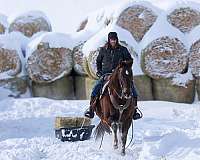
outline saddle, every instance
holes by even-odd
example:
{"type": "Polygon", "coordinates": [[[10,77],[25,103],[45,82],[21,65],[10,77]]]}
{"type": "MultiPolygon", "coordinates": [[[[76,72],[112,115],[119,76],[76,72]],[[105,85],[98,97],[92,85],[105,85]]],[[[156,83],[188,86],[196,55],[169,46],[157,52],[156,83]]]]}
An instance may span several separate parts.
{"type": "Polygon", "coordinates": [[[94,110],[95,111],[99,109],[98,104],[100,99],[101,99],[105,92],[109,82],[110,74],[108,74],[104,76],[103,79],[104,80],[103,83],[102,87],[99,94],[97,95],[91,103],[90,105],[91,105],[94,110]]]}

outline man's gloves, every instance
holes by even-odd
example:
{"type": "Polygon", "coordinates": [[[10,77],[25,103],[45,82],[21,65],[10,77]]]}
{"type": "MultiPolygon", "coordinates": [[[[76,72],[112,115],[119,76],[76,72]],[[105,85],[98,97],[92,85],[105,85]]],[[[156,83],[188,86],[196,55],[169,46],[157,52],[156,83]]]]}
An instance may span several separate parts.
{"type": "Polygon", "coordinates": [[[96,73],[96,76],[100,78],[103,74],[101,73],[103,72],[99,71],[96,73]]]}

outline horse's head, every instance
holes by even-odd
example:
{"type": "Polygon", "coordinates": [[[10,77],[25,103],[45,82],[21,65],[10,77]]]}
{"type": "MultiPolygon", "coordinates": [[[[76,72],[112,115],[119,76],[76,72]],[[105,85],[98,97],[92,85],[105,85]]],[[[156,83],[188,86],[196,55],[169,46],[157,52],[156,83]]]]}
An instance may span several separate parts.
{"type": "Polygon", "coordinates": [[[127,99],[131,98],[132,83],[133,77],[132,68],[131,70],[133,62],[132,60],[129,61],[121,61],[118,66],[117,69],[117,73],[120,86],[121,90],[122,97],[127,99]]]}

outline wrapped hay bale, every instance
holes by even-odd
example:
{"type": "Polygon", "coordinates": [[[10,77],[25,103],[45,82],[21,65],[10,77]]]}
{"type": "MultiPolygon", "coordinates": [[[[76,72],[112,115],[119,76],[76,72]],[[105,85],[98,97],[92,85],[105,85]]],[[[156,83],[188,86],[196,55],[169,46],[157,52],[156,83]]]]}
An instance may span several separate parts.
{"type": "Polygon", "coordinates": [[[151,78],[145,75],[134,75],[133,78],[135,87],[138,94],[138,100],[143,101],[150,100],[154,100],[153,94],[152,91],[152,82],[151,78]]]}
{"type": "Polygon", "coordinates": [[[123,11],[121,13],[119,17],[118,16],[117,25],[129,31],[135,39],[137,42],[141,41],[146,32],[147,32],[157,19],[157,16],[151,9],[141,5],[134,5],[127,8],[123,11]]]}
{"type": "Polygon", "coordinates": [[[200,55],[200,38],[199,36],[200,26],[197,27],[193,30],[190,32],[188,39],[189,37],[190,43],[189,60],[189,68],[191,71],[191,72],[195,78],[196,80],[196,90],[198,95],[199,101],[200,99],[200,63],[199,59],[200,55]]]}
{"type": "Polygon", "coordinates": [[[13,20],[9,27],[9,32],[18,31],[24,34],[25,36],[30,37],[34,34],[41,31],[52,31],[51,25],[48,19],[45,15],[45,14],[39,11],[32,11],[25,13],[19,16],[13,20]]]}
{"type": "Polygon", "coordinates": [[[182,7],[175,9],[167,16],[167,20],[175,27],[179,29],[180,31],[184,33],[189,32],[195,27],[200,24],[200,12],[197,10],[190,7],[182,7]]]}
{"type": "Polygon", "coordinates": [[[165,78],[167,79],[162,78],[160,79],[154,79],[153,82],[153,92],[155,100],[178,102],[179,103],[193,103],[195,96],[195,81],[193,80],[189,80],[185,86],[178,85],[173,83],[172,80],[173,82],[172,78],[165,78]]]}
{"type": "Polygon", "coordinates": [[[63,128],[75,127],[88,126],[91,124],[91,120],[89,118],[81,117],[56,117],[55,122],[55,127],[56,129],[63,128]]]}
{"type": "Polygon", "coordinates": [[[84,57],[82,50],[82,48],[84,44],[84,43],[81,44],[77,45],[79,46],[74,47],[73,52],[73,60],[74,64],[73,67],[75,71],[78,75],[84,75],[88,74],[86,69],[83,69],[87,67],[85,66],[87,62],[85,62],[84,57]]]}
{"type": "Polygon", "coordinates": [[[73,99],[74,95],[73,82],[73,78],[68,76],[72,69],[73,64],[72,59],[72,54],[73,42],[67,35],[59,33],[44,33],[34,39],[29,43],[26,51],[27,55],[27,62],[26,64],[27,72],[32,82],[32,92],[33,96],[38,97],[44,97],[56,99],[73,99]]]}
{"type": "Polygon", "coordinates": [[[189,66],[191,69],[192,74],[196,77],[199,78],[200,78],[200,59],[199,61],[200,55],[200,39],[198,40],[194,43],[192,45],[190,49],[189,58],[189,66]]]}
{"type": "Polygon", "coordinates": [[[21,72],[21,61],[19,55],[18,55],[16,50],[12,50],[8,49],[0,48],[0,74],[5,73],[9,76],[15,76],[19,73],[21,72]]]}
{"type": "Polygon", "coordinates": [[[56,33],[45,33],[40,36],[35,38],[34,40],[29,43],[29,47],[27,50],[27,61],[26,65],[28,74],[31,79],[37,83],[47,83],[52,82],[64,76],[69,74],[71,72],[73,63],[72,60],[72,52],[71,48],[70,43],[73,43],[68,39],[67,35],[56,33]]]}
{"type": "Polygon", "coordinates": [[[76,99],[84,100],[85,99],[90,99],[91,95],[92,89],[93,88],[96,81],[96,80],[89,78],[91,77],[83,76],[75,76],[75,87],[76,99]]]}
{"type": "Polygon", "coordinates": [[[97,75],[96,77],[97,69],[96,60],[100,50],[100,48],[97,48],[97,50],[93,51],[90,52],[88,57],[87,58],[88,65],[89,71],[90,74],[93,79],[98,79],[97,75]]]}
{"type": "Polygon", "coordinates": [[[144,73],[145,73],[149,76],[155,79],[170,77],[173,77],[174,74],[179,73],[183,73],[186,71],[188,62],[188,57],[187,52],[184,45],[179,39],[175,38],[170,38],[167,36],[159,38],[158,38],[150,43],[146,48],[142,50],[141,61],[141,66],[144,73]]]}
{"type": "Polygon", "coordinates": [[[22,34],[10,34],[8,35],[0,35],[0,79],[12,78],[15,77],[20,76],[20,74],[23,70],[22,71],[24,60],[24,58],[22,52],[22,46],[24,42],[22,42],[23,40],[25,41],[21,35],[22,34]]]}
{"type": "Polygon", "coordinates": [[[9,96],[16,97],[24,97],[29,96],[29,90],[27,80],[27,76],[25,76],[24,69],[24,59],[21,48],[22,47],[23,35],[21,38],[21,34],[11,34],[7,35],[1,35],[0,38],[0,84],[1,92],[0,99],[5,98],[9,96]]]}

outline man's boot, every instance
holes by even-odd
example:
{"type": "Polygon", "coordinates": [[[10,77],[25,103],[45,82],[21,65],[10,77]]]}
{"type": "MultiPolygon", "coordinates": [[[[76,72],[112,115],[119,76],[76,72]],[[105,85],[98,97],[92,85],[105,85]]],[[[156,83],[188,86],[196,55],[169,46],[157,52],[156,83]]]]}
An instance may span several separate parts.
{"type": "Polygon", "coordinates": [[[138,110],[139,110],[137,106],[137,97],[134,97],[134,107],[136,108],[134,113],[133,116],[133,120],[136,120],[142,118],[142,115],[141,110],[139,114],[138,110]]]}
{"type": "Polygon", "coordinates": [[[91,97],[90,102],[90,104],[89,108],[85,111],[84,115],[86,116],[84,117],[90,118],[94,118],[94,111],[93,106],[95,105],[96,101],[96,97],[91,97]]]}

